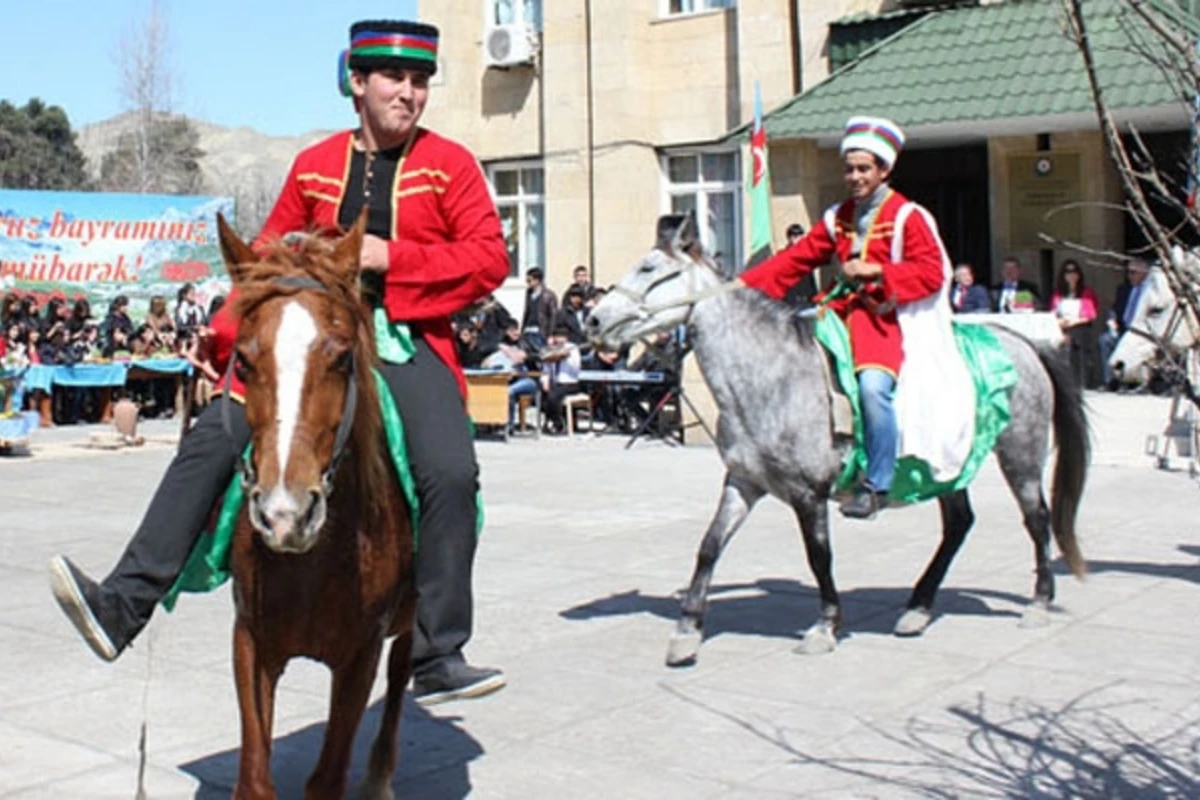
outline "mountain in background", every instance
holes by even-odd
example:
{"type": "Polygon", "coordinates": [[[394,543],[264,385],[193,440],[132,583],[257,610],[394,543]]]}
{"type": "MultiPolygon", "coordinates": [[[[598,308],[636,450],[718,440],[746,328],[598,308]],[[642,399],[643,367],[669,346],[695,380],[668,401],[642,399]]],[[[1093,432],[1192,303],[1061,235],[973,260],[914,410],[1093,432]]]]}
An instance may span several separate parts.
{"type": "MultiPolygon", "coordinates": [[[[244,235],[254,235],[276,197],[295,155],[306,147],[330,135],[332,131],[313,131],[297,136],[271,136],[247,127],[229,128],[189,117],[200,137],[200,148],[205,153],[200,161],[206,194],[232,197],[237,205],[239,225],[244,235]]],[[[134,130],[136,118],[132,112],[78,128],[77,142],[87,159],[89,175],[97,177],[104,154],[114,150],[121,135],[134,130]]]]}

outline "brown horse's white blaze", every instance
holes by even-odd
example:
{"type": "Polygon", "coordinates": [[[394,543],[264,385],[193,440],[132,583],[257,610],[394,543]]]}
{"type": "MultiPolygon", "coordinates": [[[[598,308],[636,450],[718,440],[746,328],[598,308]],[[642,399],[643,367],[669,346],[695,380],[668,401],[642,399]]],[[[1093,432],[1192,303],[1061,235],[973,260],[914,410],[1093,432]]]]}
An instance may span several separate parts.
{"type": "Polygon", "coordinates": [[[273,353],[275,369],[274,453],[263,453],[264,461],[274,461],[275,471],[259,473],[265,476],[273,474],[275,479],[272,485],[257,484],[250,492],[250,519],[268,546],[279,552],[304,553],[315,544],[326,517],[326,498],[317,478],[316,484],[308,484],[303,473],[311,460],[312,439],[305,430],[302,404],[315,346],[320,337],[318,326],[309,310],[297,300],[291,300],[283,307],[275,333],[273,353]]]}

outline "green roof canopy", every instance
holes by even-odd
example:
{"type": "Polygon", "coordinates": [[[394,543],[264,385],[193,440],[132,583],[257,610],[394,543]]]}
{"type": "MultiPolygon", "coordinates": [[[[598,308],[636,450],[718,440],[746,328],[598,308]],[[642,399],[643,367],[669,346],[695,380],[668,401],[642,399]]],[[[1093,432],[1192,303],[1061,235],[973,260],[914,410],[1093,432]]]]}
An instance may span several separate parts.
{"type": "MultiPolygon", "coordinates": [[[[821,83],[766,115],[764,121],[770,139],[817,138],[839,135],[848,117],[857,114],[885,115],[907,129],[946,126],[975,131],[982,138],[1004,120],[1091,113],[1091,126],[1095,125],[1094,109],[1080,52],[1066,34],[1066,23],[1058,0],[1011,0],[999,4],[943,10],[928,14],[883,41],[821,83]]],[[[1085,18],[1106,99],[1114,110],[1158,109],[1164,115],[1182,122],[1187,98],[1154,66],[1132,49],[1127,30],[1146,31],[1144,23],[1118,0],[1083,0],[1085,18]]],[[[1156,4],[1175,24],[1195,25],[1196,20],[1156,4]]]]}

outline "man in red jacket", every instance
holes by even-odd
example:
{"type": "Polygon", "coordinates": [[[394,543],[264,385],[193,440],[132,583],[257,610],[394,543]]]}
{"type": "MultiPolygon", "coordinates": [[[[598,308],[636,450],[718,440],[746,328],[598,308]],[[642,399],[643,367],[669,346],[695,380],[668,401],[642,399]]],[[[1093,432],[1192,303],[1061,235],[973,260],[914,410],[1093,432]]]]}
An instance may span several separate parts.
{"type": "MultiPolygon", "coordinates": [[[[498,217],[479,164],[466,148],[417,125],[428,99],[429,79],[436,70],[437,28],[411,22],[369,21],[352,25],[350,47],[340,59],[340,89],[352,97],[361,122],[359,129],[338,133],[298,154],[279,198],[255,244],[256,249],[293,231],[348,229],[365,208],[369,220],[360,258],[365,292],[377,306],[375,325],[383,375],[402,415],[420,506],[420,544],[416,561],[418,605],[413,654],[415,696],[424,703],[489,694],[505,685],[502,672],[469,666],[461,653],[472,629],[471,573],[476,544],[478,470],[464,404],[465,388],[449,316],[491,293],[508,276],[509,264],[498,217]]],[[[52,562],[52,583],[59,602],[96,653],[106,660],[114,660],[136,635],[179,574],[211,506],[233,474],[233,452],[240,452],[249,436],[241,406],[223,398],[233,412],[235,443],[218,436],[220,414],[207,410],[184,441],[125,555],[109,577],[97,585],[62,556],[52,562]]]]}
{"type": "Polygon", "coordinates": [[[898,314],[933,307],[933,301],[948,282],[949,262],[930,213],[890,188],[887,182],[905,140],[900,128],[887,119],[855,116],[849,120],[840,146],[849,198],[828,210],[803,238],[763,263],[741,274],[742,282],[780,300],[792,285],[836,257],[855,290],[828,303],[846,322],[858,379],[868,466],[864,485],[840,510],[848,517],[869,518],[885,506],[894,475],[900,441],[893,398],[905,353],[898,314]]]}

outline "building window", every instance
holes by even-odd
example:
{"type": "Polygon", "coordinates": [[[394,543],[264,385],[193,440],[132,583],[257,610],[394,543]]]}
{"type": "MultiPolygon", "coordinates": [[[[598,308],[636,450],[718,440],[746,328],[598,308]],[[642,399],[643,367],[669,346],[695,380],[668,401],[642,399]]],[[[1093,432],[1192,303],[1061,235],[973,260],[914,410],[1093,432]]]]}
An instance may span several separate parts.
{"type": "Polygon", "coordinates": [[[668,153],[663,159],[663,169],[666,182],[667,208],[672,213],[695,212],[705,249],[718,260],[724,270],[731,272],[739,271],[742,263],[741,246],[741,201],[742,183],[739,176],[737,152],[668,153]]]}
{"type": "Polygon", "coordinates": [[[542,23],[542,0],[485,0],[489,25],[509,25],[523,22],[528,24],[534,29],[540,32],[542,23]]]}
{"type": "Polygon", "coordinates": [[[696,13],[708,10],[731,8],[735,7],[737,0],[662,0],[662,11],[664,16],[696,13]]]}
{"type": "Polygon", "coordinates": [[[545,228],[544,171],[540,164],[524,163],[490,164],[486,170],[500,218],[510,264],[510,277],[517,277],[529,268],[538,267],[545,269],[545,228]]]}

